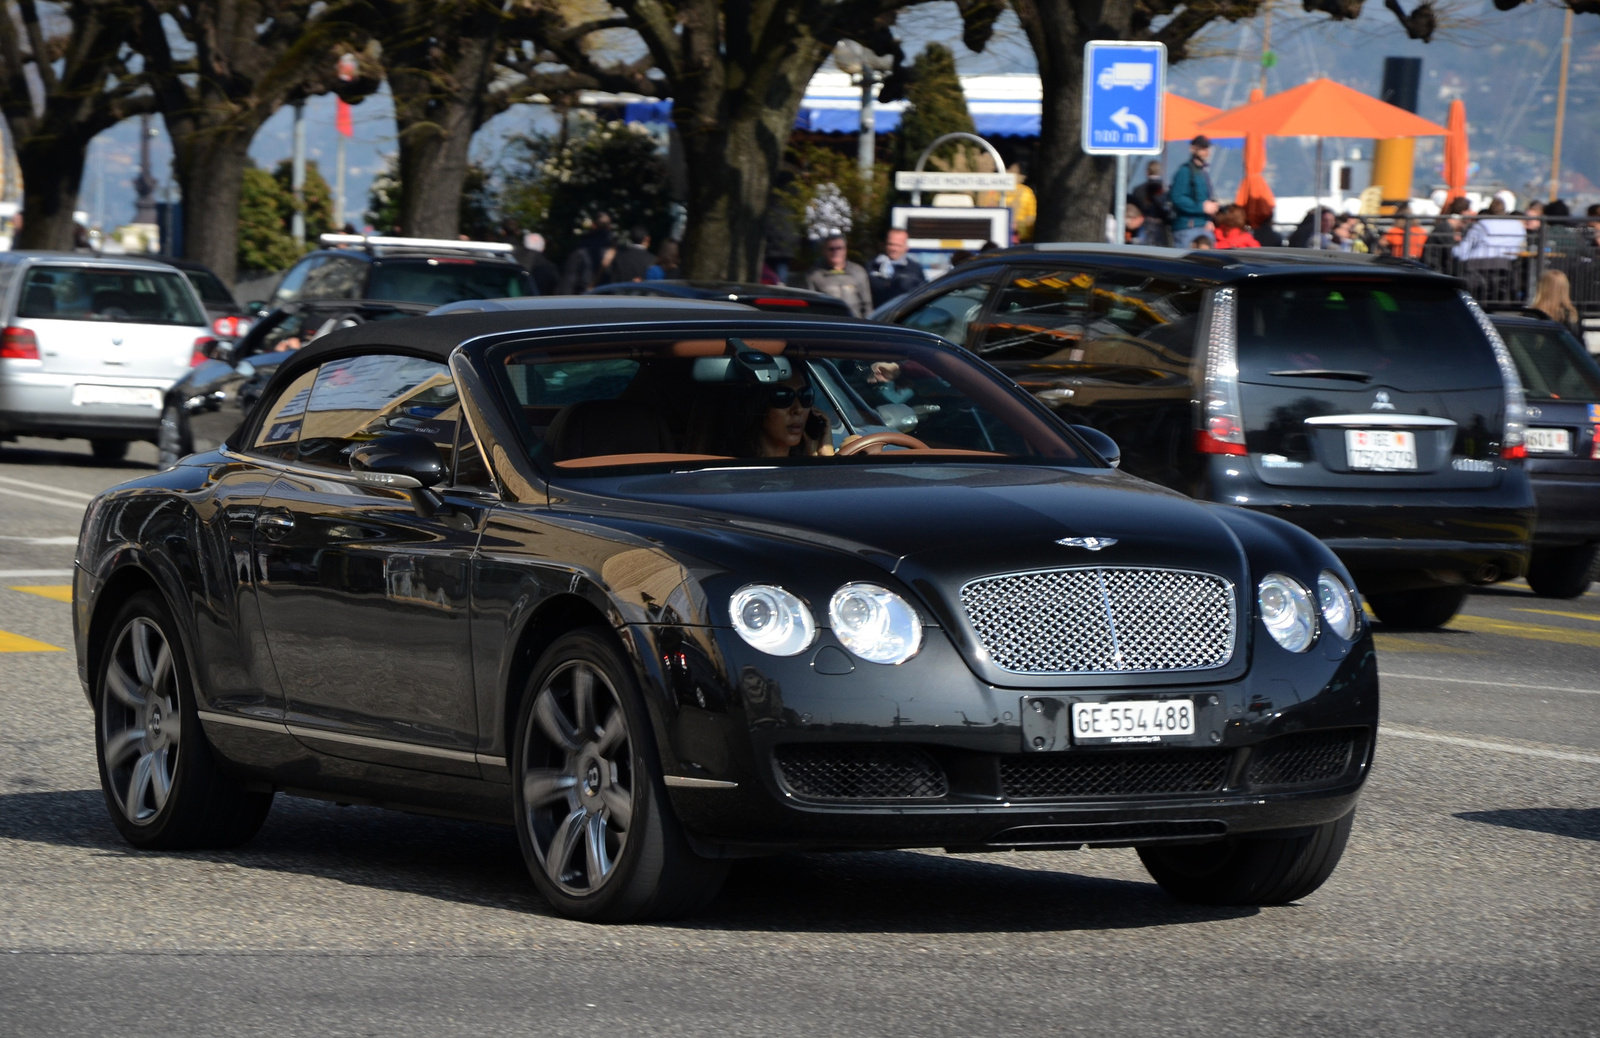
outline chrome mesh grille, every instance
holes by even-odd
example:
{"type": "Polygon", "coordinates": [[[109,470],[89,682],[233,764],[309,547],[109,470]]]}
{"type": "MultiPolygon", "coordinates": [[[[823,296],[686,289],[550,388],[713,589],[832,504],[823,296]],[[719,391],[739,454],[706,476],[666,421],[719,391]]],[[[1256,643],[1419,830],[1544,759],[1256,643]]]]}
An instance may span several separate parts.
{"type": "Polygon", "coordinates": [[[1233,585],[1219,576],[1194,572],[1148,569],[1088,567],[989,577],[970,582],[961,591],[962,604],[978,637],[998,667],[1017,673],[1159,672],[1213,669],[1227,665],[1233,654],[1237,624],[1233,585]]]}

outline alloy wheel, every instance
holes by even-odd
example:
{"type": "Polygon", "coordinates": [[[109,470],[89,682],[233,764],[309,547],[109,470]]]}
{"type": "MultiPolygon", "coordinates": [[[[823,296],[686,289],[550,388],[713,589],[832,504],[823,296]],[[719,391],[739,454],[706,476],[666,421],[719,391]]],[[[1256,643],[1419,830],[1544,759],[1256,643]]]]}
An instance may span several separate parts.
{"type": "Polygon", "coordinates": [[[100,714],[99,734],[108,783],[118,808],[134,824],[148,825],[165,806],[173,789],[178,761],[182,721],[171,648],[160,628],[148,617],[134,617],[116,638],[106,669],[100,714]]]}
{"type": "Polygon", "coordinates": [[[548,879],[564,892],[576,896],[593,895],[613,876],[627,839],[633,815],[635,780],[631,739],[623,704],[614,686],[600,669],[583,660],[572,660],[551,673],[537,693],[525,738],[522,808],[534,851],[548,879]]]}

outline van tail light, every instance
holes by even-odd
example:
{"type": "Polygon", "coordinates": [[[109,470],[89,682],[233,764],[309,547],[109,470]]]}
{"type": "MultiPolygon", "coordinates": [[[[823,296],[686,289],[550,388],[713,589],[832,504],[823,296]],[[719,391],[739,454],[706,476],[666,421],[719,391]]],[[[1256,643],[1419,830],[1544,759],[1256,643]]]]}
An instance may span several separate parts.
{"type": "Polygon", "coordinates": [[[1464,290],[1459,294],[1473,314],[1490,343],[1501,372],[1504,389],[1504,423],[1501,444],[1501,458],[1508,460],[1522,459],[1526,457],[1525,436],[1526,407],[1524,392],[1513,359],[1493,323],[1471,295],[1464,290]]]}
{"type": "Polygon", "coordinates": [[[1198,403],[1196,445],[1197,451],[1208,454],[1247,455],[1247,450],[1242,419],[1238,380],[1236,308],[1236,289],[1220,288],[1211,293],[1205,313],[1202,340],[1205,349],[1202,393],[1198,403]]]}
{"type": "Polygon", "coordinates": [[[40,360],[40,355],[36,335],[31,329],[15,326],[9,326],[0,331],[0,358],[28,360],[40,360]]]}
{"type": "Polygon", "coordinates": [[[197,367],[213,359],[217,342],[213,337],[203,336],[196,339],[193,344],[190,366],[197,367]]]}
{"type": "Polygon", "coordinates": [[[214,335],[219,338],[232,339],[240,338],[248,332],[252,323],[249,318],[233,315],[216,318],[211,326],[214,335]]]}

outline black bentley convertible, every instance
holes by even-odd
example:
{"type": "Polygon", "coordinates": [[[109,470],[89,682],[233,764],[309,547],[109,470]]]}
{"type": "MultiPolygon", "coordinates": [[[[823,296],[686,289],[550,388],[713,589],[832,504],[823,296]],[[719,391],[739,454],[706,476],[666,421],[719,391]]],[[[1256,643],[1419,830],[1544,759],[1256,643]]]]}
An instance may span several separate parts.
{"type": "Polygon", "coordinates": [[[1374,747],[1379,692],[1373,647],[1347,572],[1317,539],[1274,517],[1194,501],[1117,472],[1109,440],[1071,427],[973,357],[928,333],[849,320],[785,319],[732,304],[545,299],[506,311],[372,322],[324,336],[286,359],[227,444],[103,493],[89,508],[79,546],[73,607],[80,672],[93,705],[105,799],[122,834],[138,848],[213,847],[248,840],[278,792],[514,824],[534,882],[559,912],[598,920],[660,917],[692,911],[716,892],[730,858],[804,849],[1134,847],[1155,879],[1178,899],[1225,904],[1283,903],[1316,890],[1339,861],[1374,747]]]}

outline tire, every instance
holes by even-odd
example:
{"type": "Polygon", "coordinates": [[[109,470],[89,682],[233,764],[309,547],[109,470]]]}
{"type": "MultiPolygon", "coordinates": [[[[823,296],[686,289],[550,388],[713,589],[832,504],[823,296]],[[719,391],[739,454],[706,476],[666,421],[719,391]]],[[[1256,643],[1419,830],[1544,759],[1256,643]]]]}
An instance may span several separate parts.
{"type": "Polygon", "coordinates": [[[157,441],[159,467],[164,470],[173,467],[182,458],[193,452],[192,440],[185,417],[177,405],[169,405],[163,410],[157,441]]]}
{"type": "Polygon", "coordinates": [[[96,461],[107,464],[120,462],[126,457],[129,447],[129,442],[125,440],[105,439],[91,439],[90,443],[92,455],[96,461]]]}
{"type": "Polygon", "coordinates": [[[1577,598],[1584,594],[1590,585],[1597,552],[1597,545],[1583,545],[1569,548],[1534,550],[1526,578],[1534,593],[1543,598],[1566,599],[1577,598]]]}
{"type": "Polygon", "coordinates": [[[1420,629],[1437,628],[1449,622],[1459,611],[1469,591],[1465,586],[1446,586],[1366,595],[1366,600],[1379,620],[1392,627],[1420,629]]]}
{"type": "Polygon", "coordinates": [[[274,794],[250,791],[219,767],[199,723],[186,658],[172,618],[160,596],[148,590],[135,595],[119,609],[103,645],[94,688],[96,752],[103,792],[114,822],[126,841],[140,849],[167,850],[234,847],[250,840],[264,823],[274,794]]]}
{"type": "Polygon", "coordinates": [[[1138,853],[1148,872],[1165,891],[1180,901],[1205,905],[1252,906],[1282,904],[1299,900],[1317,890],[1334,871],[1346,846],[1354,815],[1353,811],[1339,820],[1318,826],[1310,832],[1286,837],[1266,835],[1229,838],[1207,844],[1140,848],[1138,853]]]}
{"type": "Polygon", "coordinates": [[[718,892],[727,873],[727,863],[703,858],[691,850],[666,798],[649,719],[630,669],[608,630],[588,627],[568,634],[554,643],[537,664],[519,709],[512,756],[515,823],[524,859],[535,885],[559,914],[604,923],[681,917],[702,908],[718,892]]]}

